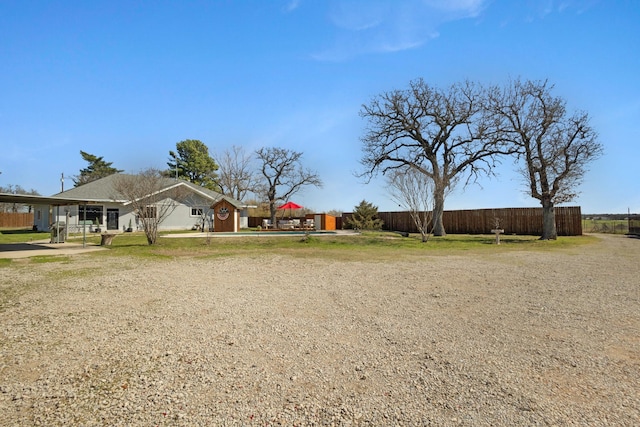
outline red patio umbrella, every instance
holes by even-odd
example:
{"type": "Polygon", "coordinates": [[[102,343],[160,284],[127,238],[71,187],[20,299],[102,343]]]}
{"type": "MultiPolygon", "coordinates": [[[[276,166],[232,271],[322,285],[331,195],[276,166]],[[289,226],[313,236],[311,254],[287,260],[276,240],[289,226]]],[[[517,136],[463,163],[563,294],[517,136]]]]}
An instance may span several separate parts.
{"type": "Polygon", "coordinates": [[[290,209],[290,217],[291,215],[291,210],[296,209],[301,209],[304,207],[293,202],[290,201],[279,207],[276,209],[281,209],[285,210],[286,209],[290,209]]]}

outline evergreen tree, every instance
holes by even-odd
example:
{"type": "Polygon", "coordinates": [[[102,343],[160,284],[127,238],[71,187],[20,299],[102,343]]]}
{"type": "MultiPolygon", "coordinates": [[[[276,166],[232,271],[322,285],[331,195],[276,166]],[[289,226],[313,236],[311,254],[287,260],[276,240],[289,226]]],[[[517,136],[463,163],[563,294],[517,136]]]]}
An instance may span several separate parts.
{"type": "Polygon", "coordinates": [[[218,178],[216,173],[218,166],[214,159],[210,156],[208,148],[202,141],[187,139],[176,144],[177,152],[169,151],[170,159],[167,163],[169,169],[163,174],[166,176],[180,178],[193,183],[215,191],[219,191],[218,178]]]}
{"type": "Polygon", "coordinates": [[[383,224],[383,220],[377,218],[378,212],[378,207],[364,200],[354,208],[354,211],[351,217],[347,219],[346,223],[354,229],[363,230],[380,230],[383,224]]]}
{"type": "Polygon", "coordinates": [[[113,174],[122,172],[124,171],[112,167],[112,162],[105,162],[102,157],[98,157],[81,150],[80,153],[83,159],[89,163],[89,166],[80,170],[80,174],[72,178],[75,187],[77,187],[113,174]]]}

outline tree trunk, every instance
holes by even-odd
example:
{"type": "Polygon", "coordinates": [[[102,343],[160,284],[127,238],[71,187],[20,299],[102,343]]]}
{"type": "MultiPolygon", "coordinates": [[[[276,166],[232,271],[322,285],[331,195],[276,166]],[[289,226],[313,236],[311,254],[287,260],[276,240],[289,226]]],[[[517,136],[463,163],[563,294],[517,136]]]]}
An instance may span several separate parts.
{"type": "Polygon", "coordinates": [[[270,219],[275,228],[276,223],[277,225],[277,220],[276,215],[277,211],[276,209],[275,202],[270,202],[269,204],[270,214],[270,219]]]}
{"type": "Polygon", "coordinates": [[[443,223],[444,199],[444,189],[437,189],[436,187],[434,197],[433,225],[433,236],[446,236],[445,229],[443,223]]]}
{"type": "Polygon", "coordinates": [[[557,233],[555,219],[555,211],[553,202],[550,200],[542,200],[543,214],[543,224],[542,235],[540,240],[557,240],[557,233]]]}
{"type": "Polygon", "coordinates": [[[157,233],[158,226],[153,219],[149,218],[145,218],[142,220],[143,228],[144,232],[147,239],[148,245],[153,245],[157,242],[157,237],[158,231],[157,233]]]}

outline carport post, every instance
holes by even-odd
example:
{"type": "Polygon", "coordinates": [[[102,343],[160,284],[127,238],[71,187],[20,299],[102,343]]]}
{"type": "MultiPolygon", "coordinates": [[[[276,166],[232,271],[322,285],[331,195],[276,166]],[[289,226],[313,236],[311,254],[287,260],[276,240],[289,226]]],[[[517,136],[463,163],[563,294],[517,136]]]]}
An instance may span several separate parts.
{"type": "Polygon", "coordinates": [[[84,207],[83,212],[83,248],[87,247],[86,246],[86,211],[87,205],[86,203],[82,206],[84,207]]]}
{"type": "Polygon", "coordinates": [[[55,243],[60,243],[59,234],[59,211],[60,205],[57,205],[56,208],[56,216],[55,231],[56,239],[55,243]]]}

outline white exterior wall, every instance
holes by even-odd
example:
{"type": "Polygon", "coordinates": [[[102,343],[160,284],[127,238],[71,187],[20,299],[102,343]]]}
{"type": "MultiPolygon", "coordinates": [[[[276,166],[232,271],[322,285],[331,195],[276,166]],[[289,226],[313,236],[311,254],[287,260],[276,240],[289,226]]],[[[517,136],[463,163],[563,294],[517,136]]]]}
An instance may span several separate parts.
{"type": "Polygon", "coordinates": [[[194,224],[198,221],[198,217],[190,217],[191,211],[191,207],[183,205],[179,205],[159,224],[158,229],[161,230],[172,230],[191,229],[194,224]]]}
{"type": "MultiPolygon", "coordinates": [[[[123,231],[129,228],[130,223],[133,231],[137,231],[138,225],[136,221],[137,217],[132,211],[130,206],[118,206],[119,210],[119,231],[123,231]]],[[[107,206],[105,206],[104,211],[105,216],[106,216],[106,210],[107,206]]],[[[117,206],[109,206],[114,208],[117,206]]],[[[104,220],[106,225],[106,218],[104,220]]]]}
{"type": "MultiPolygon", "coordinates": [[[[80,213],[80,208],[77,204],[70,206],[60,206],[59,208],[55,206],[51,206],[51,219],[50,223],[56,222],[59,212],[59,221],[65,222],[69,233],[79,233],[83,231],[83,226],[79,223],[85,219],[80,213]]],[[[118,230],[123,232],[123,226],[128,228],[129,220],[131,220],[133,229],[136,230],[135,216],[132,212],[130,207],[115,203],[100,204],[88,205],[86,206],[102,206],[102,217],[100,226],[102,231],[106,231],[107,227],[107,209],[117,209],[119,214],[118,223],[118,230]]],[[[92,225],[87,227],[87,232],[91,231],[96,227],[92,225]]]]}
{"type": "MultiPolygon", "coordinates": [[[[191,230],[196,225],[201,223],[201,217],[198,215],[191,215],[192,208],[201,208],[208,218],[211,218],[212,211],[210,208],[211,202],[205,199],[194,197],[190,197],[187,205],[181,204],[174,209],[159,225],[158,230],[191,230]]],[[[160,203],[168,203],[168,200],[164,200],[160,203]]]]}
{"type": "Polygon", "coordinates": [[[248,209],[243,209],[239,211],[239,229],[244,229],[248,228],[248,209]]]}
{"type": "Polygon", "coordinates": [[[34,205],[34,224],[37,228],[38,231],[48,231],[51,223],[54,222],[50,218],[50,214],[49,209],[51,208],[47,205],[34,205]]]}
{"type": "MultiPolygon", "coordinates": [[[[40,231],[48,231],[57,218],[59,211],[59,220],[66,222],[68,233],[81,233],[83,227],[78,223],[84,219],[79,216],[79,205],[55,207],[57,206],[37,205],[34,208],[34,223],[40,231]]],[[[179,205],[159,225],[158,229],[163,231],[174,230],[191,230],[193,226],[201,222],[200,216],[191,216],[192,207],[201,208],[209,220],[212,219],[213,211],[210,207],[212,203],[208,200],[199,198],[190,198],[196,200],[189,200],[188,205],[179,205]]],[[[118,221],[118,231],[122,232],[129,227],[130,220],[133,231],[138,231],[142,229],[141,225],[137,221],[137,216],[129,205],[124,206],[118,203],[104,203],[87,206],[102,206],[102,213],[101,230],[106,232],[107,222],[107,209],[118,209],[119,216],[118,221]]],[[[87,233],[94,229],[93,225],[87,228],[87,233]]]]}

